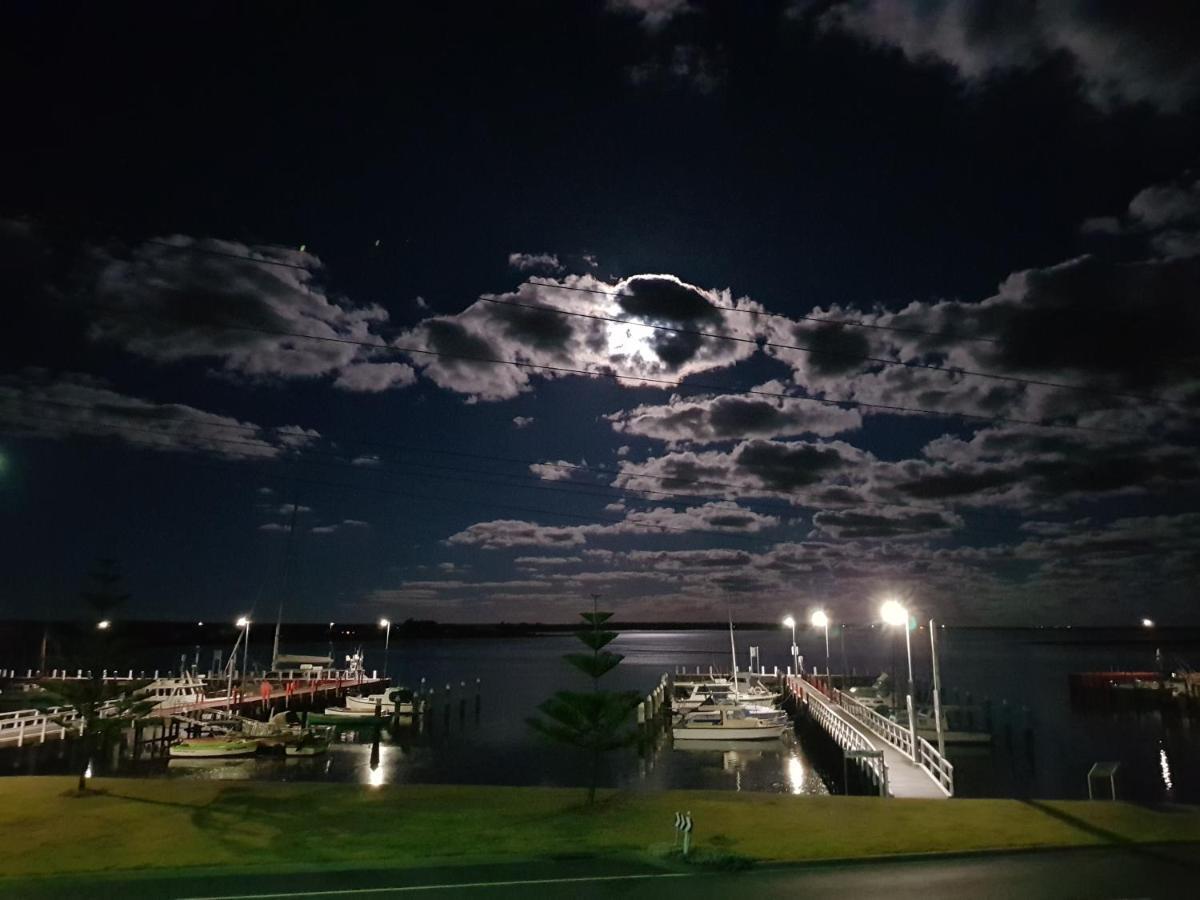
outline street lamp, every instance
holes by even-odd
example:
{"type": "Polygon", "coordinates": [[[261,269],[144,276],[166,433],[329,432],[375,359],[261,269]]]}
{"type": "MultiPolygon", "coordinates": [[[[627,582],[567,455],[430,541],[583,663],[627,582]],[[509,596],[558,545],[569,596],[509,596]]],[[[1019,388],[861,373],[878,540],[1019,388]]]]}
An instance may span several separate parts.
{"type": "Polygon", "coordinates": [[[385,655],[384,676],[387,677],[389,657],[390,633],[391,621],[385,618],[381,618],[378,626],[385,629],[385,655]]]}
{"type": "Polygon", "coordinates": [[[829,619],[824,610],[816,610],[811,614],[810,621],[813,627],[820,628],[824,630],[826,656],[826,676],[828,680],[831,676],[830,667],[829,629],[829,619]]]}
{"type": "Polygon", "coordinates": [[[98,622],[96,626],[98,630],[104,631],[109,629],[111,625],[111,620],[103,620],[98,622]]]}
{"type": "Polygon", "coordinates": [[[1142,618],[1141,623],[1142,627],[1147,628],[1151,628],[1155,627],[1155,623],[1152,619],[1148,618],[1142,618]]]}
{"type": "Polygon", "coordinates": [[[889,625],[903,627],[905,636],[908,680],[907,684],[906,705],[909,722],[909,727],[913,760],[917,759],[917,744],[915,714],[913,699],[914,686],[909,625],[909,614],[907,609],[897,601],[892,598],[883,603],[880,612],[882,620],[889,625]]]}
{"type": "Polygon", "coordinates": [[[792,668],[795,675],[800,676],[798,660],[798,648],[796,642],[796,635],[795,631],[796,623],[794,617],[789,614],[782,621],[783,626],[791,629],[792,638],[791,647],[791,653],[793,664],[792,668]]]}
{"type": "Polygon", "coordinates": [[[240,628],[244,629],[243,663],[242,670],[243,684],[248,675],[248,649],[250,637],[250,630],[251,622],[249,618],[245,616],[241,616],[237,620],[235,624],[240,628]]]}

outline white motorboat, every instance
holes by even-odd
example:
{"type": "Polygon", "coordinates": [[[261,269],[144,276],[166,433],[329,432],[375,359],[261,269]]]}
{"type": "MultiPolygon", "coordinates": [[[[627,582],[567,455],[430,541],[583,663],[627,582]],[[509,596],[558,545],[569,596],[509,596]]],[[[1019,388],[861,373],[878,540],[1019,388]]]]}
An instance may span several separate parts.
{"type": "Polygon", "coordinates": [[[697,711],[686,714],[671,730],[675,741],[695,740],[769,740],[779,738],[788,727],[786,720],[782,722],[754,717],[739,707],[721,707],[708,711],[697,711]]]}
{"type": "Polygon", "coordinates": [[[179,677],[156,679],[134,693],[135,699],[154,703],[149,712],[162,712],[196,705],[205,699],[203,679],[199,676],[185,673],[179,677]]]}
{"type": "Polygon", "coordinates": [[[692,712],[712,711],[718,709],[741,709],[753,718],[782,723],[787,723],[789,719],[787,712],[774,706],[737,701],[730,699],[719,699],[713,698],[696,707],[692,712]]]}
{"type": "Polygon", "coordinates": [[[732,702],[741,705],[770,705],[779,699],[779,694],[770,691],[757,682],[739,683],[735,686],[733,682],[723,679],[710,682],[676,687],[676,695],[672,701],[673,708],[678,711],[691,711],[711,702],[732,702]]]}
{"type": "Polygon", "coordinates": [[[362,714],[375,712],[378,706],[381,715],[411,715],[414,711],[414,696],[411,690],[404,688],[391,688],[382,693],[365,696],[345,696],[345,708],[351,712],[362,714]]]}

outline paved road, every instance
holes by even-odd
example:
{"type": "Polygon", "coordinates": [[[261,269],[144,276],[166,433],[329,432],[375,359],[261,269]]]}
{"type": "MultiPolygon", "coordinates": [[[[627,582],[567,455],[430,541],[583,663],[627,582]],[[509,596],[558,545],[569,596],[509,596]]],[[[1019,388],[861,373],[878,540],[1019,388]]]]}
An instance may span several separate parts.
{"type": "Polygon", "coordinates": [[[485,900],[555,900],[601,898],[660,900],[719,898],[842,900],[882,897],[892,900],[943,898],[1053,900],[1117,900],[1121,898],[1195,898],[1200,896],[1200,844],[1091,849],[883,863],[783,867],[739,873],[685,872],[584,861],[410,871],[368,870],[279,875],[141,877],[83,881],[67,880],[0,884],[0,896],[36,900],[108,900],[346,900],[464,897],[485,900]]]}

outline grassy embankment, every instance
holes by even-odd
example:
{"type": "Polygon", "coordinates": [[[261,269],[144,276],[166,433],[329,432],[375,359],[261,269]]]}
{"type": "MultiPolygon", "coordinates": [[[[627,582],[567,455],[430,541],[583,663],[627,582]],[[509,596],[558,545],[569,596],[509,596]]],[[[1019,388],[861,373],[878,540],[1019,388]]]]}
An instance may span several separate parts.
{"type": "Polygon", "coordinates": [[[1004,800],[915,801],[862,798],[809,798],[717,792],[603,793],[595,809],[583,808],[581,790],[439,786],[366,787],[326,784],[280,784],[114,779],[96,780],[93,796],[73,797],[71,778],[0,778],[0,846],[4,847],[5,876],[19,877],[150,868],[219,867],[288,869],[327,865],[381,867],[508,861],[590,854],[613,859],[663,858],[671,848],[673,812],[690,809],[695,821],[694,841],[700,856],[722,856],[760,861],[802,861],[904,854],[1167,841],[1200,841],[1200,808],[1157,811],[1123,803],[1039,802],[1004,800]]]}

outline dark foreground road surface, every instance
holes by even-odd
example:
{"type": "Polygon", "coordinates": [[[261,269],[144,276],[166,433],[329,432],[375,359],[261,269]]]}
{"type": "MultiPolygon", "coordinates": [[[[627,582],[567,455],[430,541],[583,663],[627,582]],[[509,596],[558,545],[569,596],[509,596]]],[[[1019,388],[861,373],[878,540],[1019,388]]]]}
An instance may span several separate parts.
{"type": "Polygon", "coordinates": [[[376,900],[462,897],[483,900],[559,900],[565,898],[640,898],[659,900],[804,898],[810,900],[967,898],[971,900],[998,898],[1116,900],[1120,898],[1200,898],[1200,844],[1102,848],[906,861],[776,867],[737,873],[678,871],[586,861],[414,870],[327,870],[302,874],[186,875],[0,882],[0,896],[36,900],[296,900],[376,900]]]}

